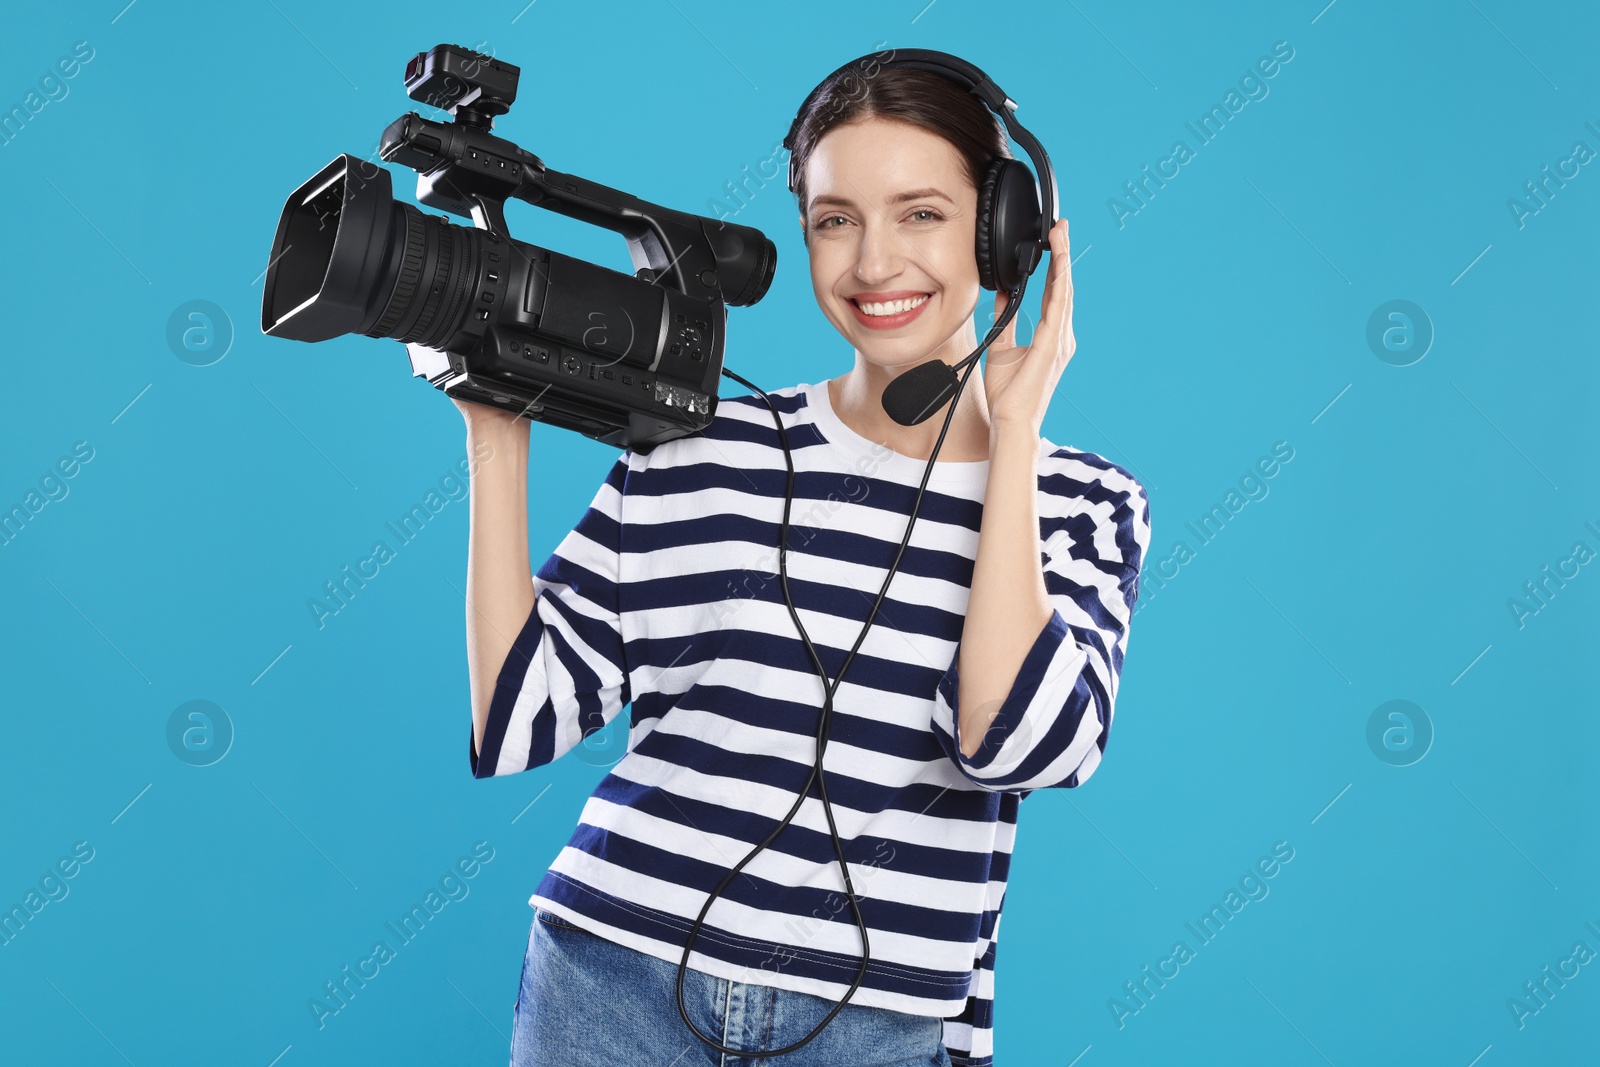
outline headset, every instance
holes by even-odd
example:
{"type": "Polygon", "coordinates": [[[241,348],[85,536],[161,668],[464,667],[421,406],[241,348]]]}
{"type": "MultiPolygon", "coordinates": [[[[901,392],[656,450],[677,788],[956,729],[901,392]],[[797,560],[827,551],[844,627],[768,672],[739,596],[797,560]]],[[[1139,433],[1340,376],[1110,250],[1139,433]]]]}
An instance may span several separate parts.
{"type": "Polygon", "coordinates": [[[677,973],[676,994],[680,1015],[693,1034],[721,1053],[754,1058],[784,1055],[808,1043],[827,1026],[859,988],[870,962],[870,946],[829,801],[822,766],[831,719],[834,694],[872,624],[906,548],[930,476],[962,391],[980,356],[1015,316],[1058,214],[1056,177],[1040,142],[1014,119],[1016,104],[977,67],[948,53],[924,49],[901,49],[861,57],[835,70],[808,95],[782,145],[790,151],[788,187],[795,192],[799,175],[793,153],[801,119],[823,88],[855,68],[868,80],[889,65],[935,71],[968,90],[1000,117],[1010,137],[1024,148],[1038,174],[1037,191],[1033,174],[1019,159],[997,156],[988,166],[979,185],[975,256],[982,287],[1008,293],[1007,307],[975,351],[953,366],[935,358],[899,375],[885,391],[883,402],[890,416],[906,426],[921,423],[948,401],[948,410],[920,484],[899,549],[858,638],[832,683],[798,615],[789,590],[786,559],[794,479],[792,452],[779,411],[766,392],[725,367],[721,373],[758,394],[771,410],[784,451],[788,472],[779,548],[779,570],[785,603],[825,689],[812,772],[787,815],[769,835],[730,870],[705,901],[691,929],[677,973]],[[732,1048],[699,1031],[690,1018],[684,999],[684,981],[690,953],[711,905],[752,858],[774,841],[810,795],[812,783],[816,783],[848,898],[862,939],[862,963],[846,995],[808,1035],[787,1047],[766,1051],[732,1048]]]}

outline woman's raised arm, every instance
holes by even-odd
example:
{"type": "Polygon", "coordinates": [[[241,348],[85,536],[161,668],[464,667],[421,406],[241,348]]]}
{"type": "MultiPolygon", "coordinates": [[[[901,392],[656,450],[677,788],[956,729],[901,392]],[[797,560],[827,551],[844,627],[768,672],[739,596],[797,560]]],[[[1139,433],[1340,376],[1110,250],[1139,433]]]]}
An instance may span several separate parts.
{"type": "Polygon", "coordinates": [[[530,421],[499,409],[453,399],[467,423],[468,454],[471,458],[469,555],[466,589],[466,628],[475,753],[480,745],[496,683],[516,637],[536,604],[528,544],[527,482],[530,421]]]}

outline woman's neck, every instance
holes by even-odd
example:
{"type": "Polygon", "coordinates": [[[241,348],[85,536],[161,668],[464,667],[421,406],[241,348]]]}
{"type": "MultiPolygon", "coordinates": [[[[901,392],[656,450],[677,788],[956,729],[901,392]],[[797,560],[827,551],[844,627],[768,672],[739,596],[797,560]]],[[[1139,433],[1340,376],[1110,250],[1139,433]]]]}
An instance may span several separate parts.
{"type": "MultiPolygon", "coordinates": [[[[948,403],[917,426],[905,426],[892,420],[881,403],[884,391],[897,375],[909,371],[914,364],[898,369],[886,368],[868,361],[857,352],[855,367],[848,373],[824,383],[829,390],[829,401],[837,417],[860,436],[883,444],[901,454],[925,461],[931,453],[947,414],[948,403]]],[[[956,412],[939,453],[939,462],[979,461],[989,459],[990,424],[981,368],[974,369],[961,393],[956,412]]],[[[975,343],[945,361],[952,364],[970,352],[975,343]]]]}

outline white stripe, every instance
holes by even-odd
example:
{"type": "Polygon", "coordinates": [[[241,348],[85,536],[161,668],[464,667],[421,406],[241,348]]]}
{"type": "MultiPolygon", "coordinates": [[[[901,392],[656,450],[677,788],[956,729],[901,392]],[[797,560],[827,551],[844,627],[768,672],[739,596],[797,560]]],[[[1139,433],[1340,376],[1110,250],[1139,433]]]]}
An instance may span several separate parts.
{"type": "MultiPolygon", "coordinates": [[[[657,759],[635,750],[612,768],[612,773],[636,785],[666,789],[677,797],[759,815],[775,821],[782,818],[794,803],[794,793],[787,789],[731,777],[708,774],[657,759]]],[[[942,818],[931,813],[921,814],[890,808],[873,817],[871,833],[884,839],[930,845],[949,850],[981,853],[992,850],[997,823],[942,818]]],[[[813,797],[800,807],[791,823],[826,836],[829,829],[819,801],[813,797]]],[[[841,838],[849,839],[861,832],[854,824],[868,817],[829,797],[841,838]]],[[[824,763],[831,768],[829,761],[836,743],[830,742],[824,763]]],[[[666,720],[656,728],[665,729],[666,720]]]]}

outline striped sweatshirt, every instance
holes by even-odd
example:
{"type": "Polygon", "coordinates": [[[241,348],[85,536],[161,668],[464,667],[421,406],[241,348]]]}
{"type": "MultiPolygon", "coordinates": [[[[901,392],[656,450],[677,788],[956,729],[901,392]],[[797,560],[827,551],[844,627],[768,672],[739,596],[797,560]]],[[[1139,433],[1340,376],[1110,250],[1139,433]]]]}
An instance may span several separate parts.
{"type": "MultiPolygon", "coordinates": [[[[678,964],[695,916],[721,878],[780,822],[811,773],[824,688],[785,604],[777,557],[787,470],[772,412],[758,396],[723,397],[705,429],[618,458],[578,523],[533,577],[537,601],[498,675],[480,750],[469,744],[472,774],[480,779],[548,765],[631,706],[626,752],[599,783],[530,902],[620,945],[678,964]]],[[[1041,437],[1037,457],[1041,572],[1054,610],[1030,648],[977,753],[962,754],[958,726],[958,653],[977,549],[989,461],[937,461],[900,568],[836,695],[823,772],[854,889],[870,934],[871,964],[851,1003],[939,1017],[954,1064],[992,1065],[996,944],[1020,802],[1035,788],[1080,786],[1102,762],[1150,529],[1146,490],[1123,466],[1041,437]]],[[[786,572],[796,609],[831,680],[857,638],[898,547],[926,463],[869,440],[841,422],[822,381],[769,392],[786,426],[796,472],[786,572]]],[[[842,999],[860,967],[861,944],[815,785],[793,820],[712,902],[688,964],[713,976],[842,999]]]]}

